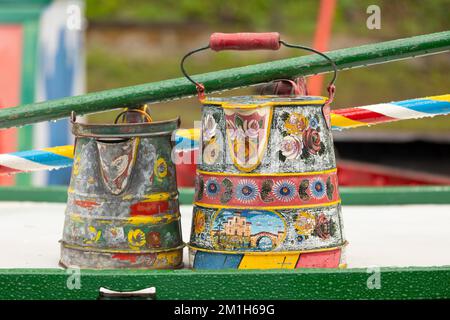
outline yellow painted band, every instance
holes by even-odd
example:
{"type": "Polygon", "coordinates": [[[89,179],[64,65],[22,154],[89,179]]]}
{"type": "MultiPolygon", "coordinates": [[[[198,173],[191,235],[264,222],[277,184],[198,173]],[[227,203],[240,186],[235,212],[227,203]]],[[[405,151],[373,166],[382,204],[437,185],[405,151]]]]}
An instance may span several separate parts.
{"type": "Polygon", "coordinates": [[[267,256],[245,255],[243,256],[239,264],[238,269],[295,269],[298,261],[301,254],[296,254],[294,255],[291,254],[287,255],[282,256],[278,255],[273,256],[273,255],[267,256]]]}
{"type": "Polygon", "coordinates": [[[305,208],[326,207],[341,203],[341,202],[340,198],[339,200],[331,202],[326,203],[314,204],[299,205],[291,206],[235,206],[216,205],[212,204],[206,204],[199,202],[194,202],[194,205],[199,206],[206,208],[223,209],[232,209],[265,210],[290,209],[305,208]]]}
{"type": "Polygon", "coordinates": [[[229,176],[253,176],[257,177],[272,176],[280,176],[278,177],[287,176],[302,176],[315,175],[326,174],[330,173],[337,172],[337,168],[333,168],[327,170],[311,172],[289,173],[236,173],[216,172],[212,172],[200,170],[197,170],[197,173],[204,175],[208,175],[229,176]]]}
{"type": "Polygon", "coordinates": [[[178,195],[178,193],[174,193],[162,192],[163,193],[158,193],[146,195],[142,196],[147,200],[142,201],[145,202],[163,201],[166,200],[175,199],[178,195]]]}
{"type": "MultiPolygon", "coordinates": [[[[161,192],[163,193],[159,193],[144,195],[141,197],[146,200],[140,201],[143,202],[152,202],[169,200],[173,200],[178,198],[178,192],[174,192],[170,193],[166,192],[161,192]]],[[[127,194],[122,197],[122,200],[126,201],[127,200],[141,200],[141,198],[134,198],[134,195],[130,194],[127,194]]]]}
{"type": "Polygon", "coordinates": [[[358,121],[352,120],[344,116],[338,114],[330,113],[331,121],[332,126],[341,127],[353,127],[366,126],[370,124],[358,121]]]}
{"type": "Polygon", "coordinates": [[[186,245],[189,249],[198,251],[202,251],[212,253],[231,254],[254,255],[295,255],[307,253],[323,252],[330,251],[343,248],[349,243],[345,240],[341,245],[333,247],[327,248],[322,248],[306,250],[292,251],[258,251],[260,252],[254,251],[232,251],[218,250],[199,248],[186,243],[186,245]]]}
{"type": "Polygon", "coordinates": [[[213,105],[220,106],[225,109],[252,109],[265,107],[269,106],[273,106],[304,105],[320,105],[325,103],[329,99],[324,97],[318,97],[322,99],[303,101],[271,101],[262,103],[248,104],[243,104],[235,103],[228,101],[218,102],[220,101],[211,101],[206,99],[199,101],[204,105],[213,105]]]}
{"type": "Polygon", "coordinates": [[[55,154],[58,155],[73,159],[74,155],[74,146],[72,145],[68,145],[64,146],[60,146],[48,148],[43,148],[42,150],[50,152],[55,154]]]}

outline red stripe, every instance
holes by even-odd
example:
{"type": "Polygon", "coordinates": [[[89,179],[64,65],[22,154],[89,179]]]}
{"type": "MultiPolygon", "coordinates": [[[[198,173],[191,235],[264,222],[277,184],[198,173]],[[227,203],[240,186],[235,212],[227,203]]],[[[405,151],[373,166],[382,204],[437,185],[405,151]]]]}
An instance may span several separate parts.
{"type": "Polygon", "coordinates": [[[15,169],[10,168],[5,166],[0,165],[0,175],[7,174],[11,174],[19,172],[21,172],[21,170],[15,169]]]}
{"type": "Polygon", "coordinates": [[[392,121],[397,119],[369,110],[360,108],[348,108],[335,110],[332,113],[341,115],[346,117],[352,120],[357,121],[369,123],[376,123],[392,121]]]}
{"type": "Polygon", "coordinates": [[[152,202],[139,202],[134,204],[130,206],[130,215],[133,216],[139,216],[143,215],[145,216],[154,215],[167,212],[169,209],[169,201],[154,201],[152,202]]]}

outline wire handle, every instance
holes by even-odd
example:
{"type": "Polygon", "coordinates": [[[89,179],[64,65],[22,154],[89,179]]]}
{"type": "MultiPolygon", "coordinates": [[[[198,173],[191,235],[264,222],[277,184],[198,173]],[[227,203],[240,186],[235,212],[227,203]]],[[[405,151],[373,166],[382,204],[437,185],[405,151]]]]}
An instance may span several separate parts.
{"type": "Polygon", "coordinates": [[[189,81],[195,85],[197,90],[199,99],[204,101],[205,95],[205,86],[202,84],[192,79],[187,73],[184,66],[185,60],[190,56],[198,52],[210,49],[214,51],[231,50],[260,50],[264,49],[271,50],[278,50],[282,44],[283,45],[290,48],[301,49],[315,53],[329,61],[333,68],[334,74],[327,88],[329,96],[327,104],[330,104],[334,98],[335,90],[335,83],[337,76],[337,69],[336,65],[332,59],[323,53],[319,51],[309,47],[298,45],[290,44],[280,39],[280,35],[275,32],[268,33],[233,33],[229,34],[225,33],[214,33],[210,36],[210,40],[208,45],[189,52],[182,58],[180,65],[181,70],[183,74],[189,81]]]}

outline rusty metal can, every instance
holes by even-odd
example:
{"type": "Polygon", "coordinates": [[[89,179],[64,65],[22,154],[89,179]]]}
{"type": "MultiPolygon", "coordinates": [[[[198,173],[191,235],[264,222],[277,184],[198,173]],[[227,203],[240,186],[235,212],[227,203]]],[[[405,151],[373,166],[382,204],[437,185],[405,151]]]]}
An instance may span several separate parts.
{"type": "MultiPolygon", "coordinates": [[[[335,268],[344,266],[343,248],[346,244],[344,237],[334,149],[329,116],[329,104],[333,98],[300,95],[296,94],[286,96],[272,95],[246,96],[226,98],[209,98],[204,96],[203,85],[196,83],[202,105],[202,125],[201,158],[196,175],[196,190],[189,250],[190,266],[196,269],[256,269],[321,267],[335,268]]],[[[334,93],[332,83],[329,92],[334,93]]]]}
{"type": "Polygon", "coordinates": [[[78,123],[73,116],[72,123],[72,131],[76,138],[73,169],[69,189],[61,249],[61,257],[60,264],[67,267],[96,268],[100,269],[113,268],[138,268],[153,269],[176,268],[182,267],[182,259],[183,245],[180,224],[180,217],[175,167],[171,157],[172,144],[171,135],[179,127],[179,119],[167,121],[142,123],[125,123],[105,125],[86,124],[78,123]]]}

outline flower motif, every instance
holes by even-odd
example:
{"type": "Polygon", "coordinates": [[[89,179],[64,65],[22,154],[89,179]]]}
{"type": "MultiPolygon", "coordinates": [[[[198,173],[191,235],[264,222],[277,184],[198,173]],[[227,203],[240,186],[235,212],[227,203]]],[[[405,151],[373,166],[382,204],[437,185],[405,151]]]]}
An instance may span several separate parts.
{"type": "Polygon", "coordinates": [[[242,202],[246,202],[247,203],[252,201],[255,200],[258,193],[258,188],[255,182],[251,180],[249,180],[245,179],[238,183],[238,184],[236,188],[236,198],[242,202]]]}
{"type": "Polygon", "coordinates": [[[208,141],[212,139],[215,135],[216,134],[217,124],[214,118],[211,114],[207,114],[203,121],[203,126],[202,130],[203,134],[203,141],[208,141]]]}
{"type": "Polygon", "coordinates": [[[315,232],[317,236],[324,240],[329,238],[330,237],[331,225],[331,221],[322,213],[317,217],[316,218],[316,223],[315,232]]]}
{"type": "Polygon", "coordinates": [[[296,189],[295,184],[291,181],[287,180],[289,181],[279,181],[275,183],[273,192],[275,197],[279,200],[285,202],[286,202],[290,201],[294,199],[296,195],[296,189]]]}
{"type": "Polygon", "coordinates": [[[164,158],[158,158],[155,164],[154,169],[154,174],[160,179],[166,177],[168,171],[168,167],[166,162],[164,158]]]}
{"type": "Polygon", "coordinates": [[[326,192],[326,186],[324,182],[320,179],[318,178],[314,180],[313,180],[311,184],[310,185],[310,191],[314,198],[318,199],[323,198],[326,192]]]}
{"type": "Polygon", "coordinates": [[[219,194],[220,190],[220,185],[216,179],[211,179],[206,182],[206,195],[211,198],[213,198],[217,196],[219,194]]]}
{"type": "Polygon", "coordinates": [[[206,164],[211,165],[213,165],[218,159],[220,154],[220,150],[219,146],[216,142],[215,140],[211,140],[211,142],[204,148],[203,155],[203,160],[206,164]]]}
{"type": "Polygon", "coordinates": [[[205,227],[205,215],[202,210],[198,210],[196,213],[194,220],[194,230],[196,234],[199,234],[204,231],[205,227]]]}
{"type": "Polygon", "coordinates": [[[89,226],[88,229],[87,238],[84,242],[88,244],[96,243],[100,238],[101,236],[101,230],[98,230],[98,232],[94,226],[89,226]]]}
{"type": "Polygon", "coordinates": [[[297,237],[297,241],[300,245],[305,239],[305,236],[303,235],[298,235],[297,237]]]}
{"type": "Polygon", "coordinates": [[[118,243],[124,241],[124,231],[122,227],[112,227],[108,229],[106,233],[106,238],[113,243],[118,243]]]}
{"type": "Polygon", "coordinates": [[[156,248],[161,247],[161,237],[159,232],[151,231],[153,232],[149,232],[147,236],[147,243],[148,247],[152,248],[156,248]]]}
{"type": "Polygon", "coordinates": [[[281,151],[284,157],[289,160],[297,159],[300,156],[302,147],[302,142],[300,137],[290,135],[285,137],[284,137],[281,143],[281,151]]]}
{"type": "Polygon", "coordinates": [[[320,136],[317,130],[310,128],[309,128],[303,132],[303,143],[306,150],[311,154],[316,154],[320,151],[321,147],[321,143],[320,136]]]}
{"type": "Polygon", "coordinates": [[[285,127],[289,134],[298,135],[299,135],[307,128],[309,123],[307,118],[301,114],[299,113],[291,113],[288,118],[285,122],[285,127]]]}
{"type": "Polygon", "coordinates": [[[300,235],[307,236],[311,234],[314,230],[316,222],[314,216],[306,211],[301,211],[298,215],[294,225],[296,232],[300,235]]]}
{"type": "Polygon", "coordinates": [[[315,117],[311,117],[311,119],[309,119],[309,124],[310,128],[315,129],[317,129],[319,124],[317,119],[315,117]]]}
{"type": "Polygon", "coordinates": [[[128,240],[130,248],[137,250],[144,245],[145,245],[146,241],[145,233],[142,230],[138,229],[133,230],[133,229],[128,232],[128,240]]]}
{"type": "Polygon", "coordinates": [[[243,124],[243,128],[245,132],[245,135],[250,138],[257,138],[259,135],[260,126],[257,120],[253,119],[249,121],[245,120],[243,124]]]}

